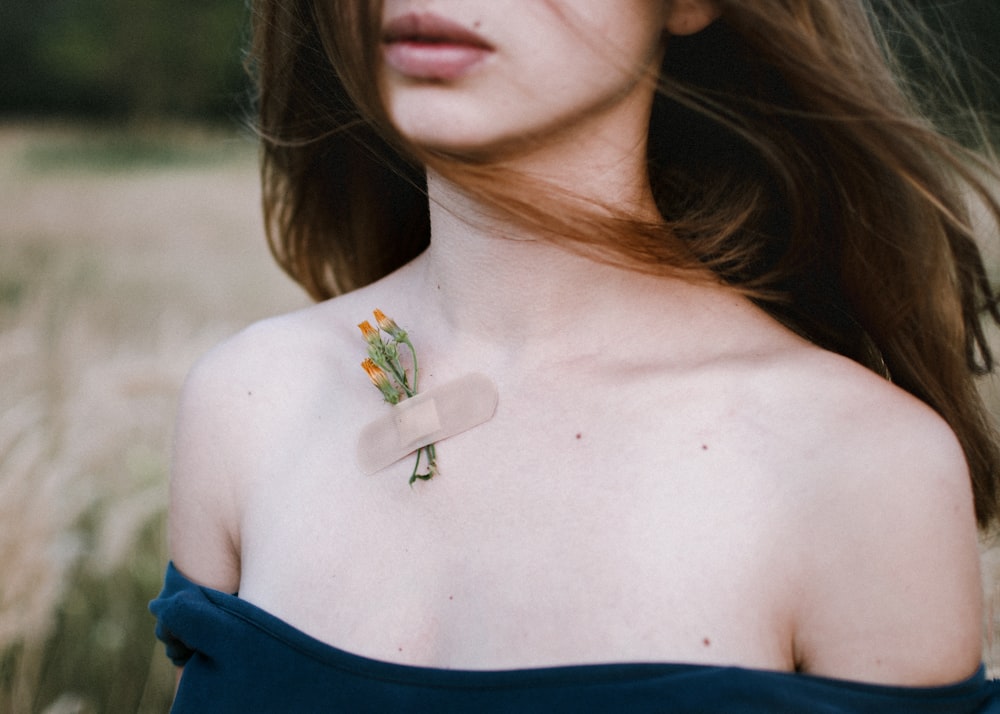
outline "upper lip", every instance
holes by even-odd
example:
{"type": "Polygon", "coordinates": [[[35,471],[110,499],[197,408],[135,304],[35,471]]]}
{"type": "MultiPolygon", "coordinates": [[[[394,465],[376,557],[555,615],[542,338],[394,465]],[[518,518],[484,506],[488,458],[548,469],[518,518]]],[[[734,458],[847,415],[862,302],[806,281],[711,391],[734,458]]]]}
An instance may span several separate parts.
{"type": "Polygon", "coordinates": [[[485,39],[458,23],[430,13],[409,13],[391,20],[383,27],[382,40],[388,43],[409,41],[466,45],[490,49],[494,49],[485,39]]]}

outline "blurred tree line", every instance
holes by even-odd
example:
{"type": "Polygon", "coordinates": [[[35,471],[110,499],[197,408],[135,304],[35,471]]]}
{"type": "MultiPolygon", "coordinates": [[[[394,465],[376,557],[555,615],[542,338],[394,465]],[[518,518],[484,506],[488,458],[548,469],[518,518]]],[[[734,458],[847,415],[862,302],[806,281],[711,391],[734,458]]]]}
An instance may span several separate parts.
{"type": "MultiPolygon", "coordinates": [[[[69,116],[123,120],[168,119],[227,120],[244,113],[248,89],[241,62],[248,34],[249,14],[245,0],[0,0],[0,116],[69,116]]],[[[995,112],[1000,110],[1000,83],[988,73],[1000,74],[1000,0],[903,0],[918,8],[944,42],[966,56],[957,63],[967,79],[970,74],[967,59],[979,68],[980,81],[972,93],[974,101],[995,112]]],[[[921,59],[915,56],[910,65],[921,70],[921,59]]],[[[883,0],[873,0],[877,12],[883,0]]],[[[906,38],[899,39],[905,54],[906,38]]]]}
{"type": "Polygon", "coordinates": [[[240,115],[247,87],[240,61],[248,34],[248,11],[243,1],[229,0],[0,0],[0,115],[31,116],[69,115],[77,117],[138,120],[166,118],[224,120],[240,115]]]}

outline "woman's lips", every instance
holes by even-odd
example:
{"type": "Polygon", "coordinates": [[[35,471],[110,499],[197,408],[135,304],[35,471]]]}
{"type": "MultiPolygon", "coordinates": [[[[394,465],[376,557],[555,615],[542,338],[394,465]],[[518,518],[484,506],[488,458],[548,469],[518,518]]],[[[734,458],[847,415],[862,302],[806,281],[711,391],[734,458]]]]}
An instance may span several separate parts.
{"type": "Polygon", "coordinates": [[[495,49],[480,36],[456,23],[432,14],[414,13],[401,16],[390,21],[383,30],[383,44],[385,61],[392,69],[411,79],[447,81],[456,79],[466,74],[490,55],[495,49]]]}

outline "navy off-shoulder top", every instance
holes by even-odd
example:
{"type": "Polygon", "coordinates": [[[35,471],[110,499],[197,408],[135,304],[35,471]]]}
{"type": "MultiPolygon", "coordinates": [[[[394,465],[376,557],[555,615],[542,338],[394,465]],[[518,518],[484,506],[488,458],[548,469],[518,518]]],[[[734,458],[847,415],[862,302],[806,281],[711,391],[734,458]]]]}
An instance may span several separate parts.
{"type": "Polygon", "coordinates": [[[882,686],[804,675],[718,666],[649,663],[580,665],[501,671],[451,670],[393,664],[351,654],[321,642],[238,597],[196,585],[169,564],[162,593],[149,606],[158,619],[156,631],[174,663],[186,667],[171,713],[349,713],[504,714],[622,712],[633,714],[777,713],[858,714],[1000,714],[1000,681],[987,681],[982,667],[971,679],[948,686],[928,688],[882,686]]]}

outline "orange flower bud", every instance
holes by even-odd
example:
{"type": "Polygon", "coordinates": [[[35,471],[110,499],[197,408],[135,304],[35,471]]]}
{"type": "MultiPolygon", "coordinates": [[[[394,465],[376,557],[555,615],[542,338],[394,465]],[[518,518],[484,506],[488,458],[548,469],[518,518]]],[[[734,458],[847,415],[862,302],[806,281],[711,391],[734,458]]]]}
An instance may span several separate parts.
{"type": "Polygon", "coordinates": [[[388,317],[380,309],[374,309],[373,314],[380,329],[390,335],[393,339],[400,340],[405,338],[406,334],[397,324],[393,319],[388,317]]]}
{"type": "Polygon", "coordinates": [[[373,385],[378,388],[383,395],[386,401],[392,404],[398,403],[399,399],[399,394],[390,382],[388,377],[384,370],[377,366],[373,360],[369,358],[363,361],[361,365],[367,374],[373,385]]]}
{"type": "Polygon", "coordinates": [[[378,332],[368,321],[364,321],[358,325],[358,326],[362,333],[365,340],[371,344],[381,343],[378,332]]]}

